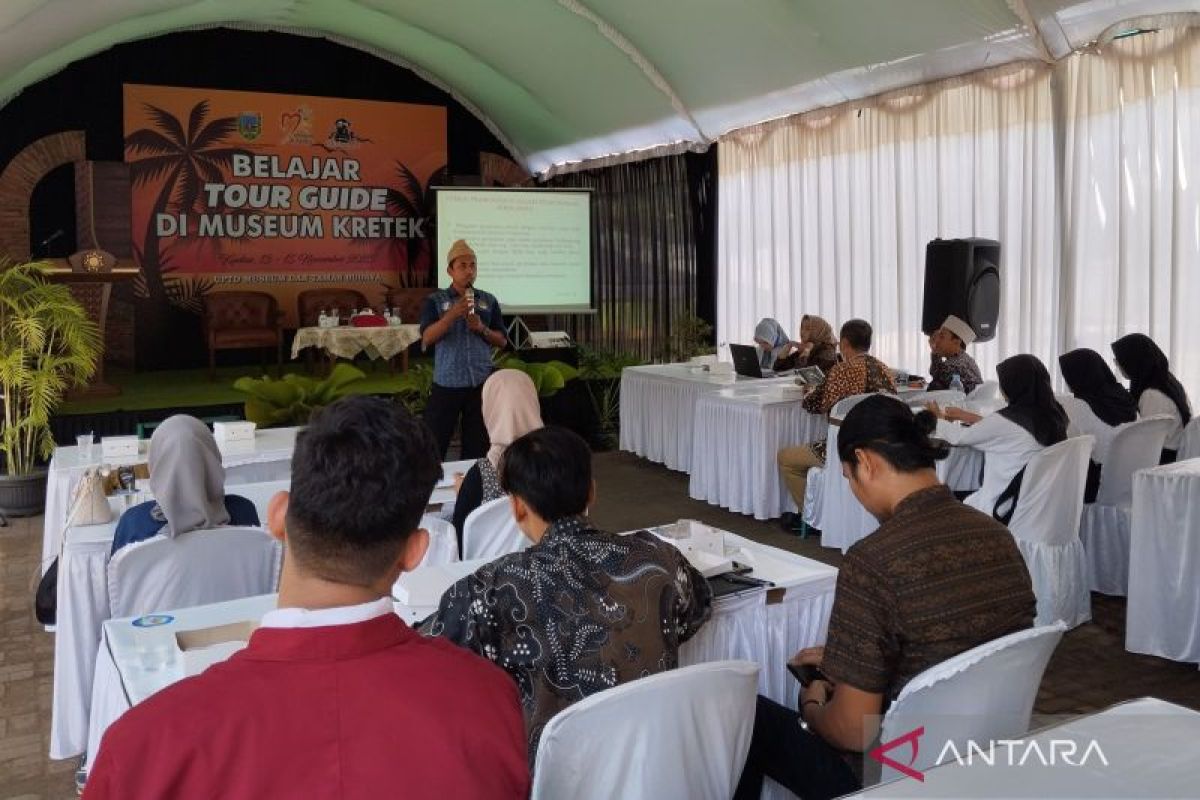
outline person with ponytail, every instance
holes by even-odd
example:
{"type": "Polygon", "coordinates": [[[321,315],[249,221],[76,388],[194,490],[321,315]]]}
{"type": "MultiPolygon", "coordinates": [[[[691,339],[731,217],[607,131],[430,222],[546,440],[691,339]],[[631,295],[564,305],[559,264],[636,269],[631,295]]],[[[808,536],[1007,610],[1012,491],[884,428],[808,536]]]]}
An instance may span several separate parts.
{"type": "Polygon", "coordinates": [[[1118,367],[1130,381],[1130,394],[1137,404],[1140,416],[1144,418],[1159,415],[1172,416],[1176,422],[1165,442],[1160,463],[1171,463],[1175,461],[1185,427],[1191,419],[1191,407],[1186,391],[1170,370],[1168,359],[1159,347],[1147,335],[1136,333],[1122,337],[1111,344],[1118,367]]]}
{"type": "Polygon", "coordinates": [[[759,696],[750,751],[734,798],[758,798],[766,774],[803,798],[834,797],[859,788],[845,754],[867,752],[878,737],[880,716],[913,676],[967,650],[1033,625],[1036,603],[1028,570],[1010,532],[990,516],[958,502],[937,477],[934,464],[949,452],[946,443],[929,439],[937,421],[929,411],[914,415],[903,402],[881,395],[863,400],[848,413],[839,430],[837,455],[857,499],[882,522],[876,531],[852,546],[841,561],[825,646],[800,650],[791,663],[817,667],[821,673],[802,689],[799,712],[759,696]]]}

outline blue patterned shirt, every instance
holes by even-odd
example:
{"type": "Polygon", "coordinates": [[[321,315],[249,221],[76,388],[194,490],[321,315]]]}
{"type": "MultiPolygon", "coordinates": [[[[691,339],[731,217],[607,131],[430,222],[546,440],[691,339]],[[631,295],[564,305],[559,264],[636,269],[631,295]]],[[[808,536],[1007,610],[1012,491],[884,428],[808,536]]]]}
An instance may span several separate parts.
{"type": "MultiPolygon", "coordinates": [[[[469,388],[482,385],[493,370],[491,345],[478,334],[470,331],[465,318],[460,318],[453,323],[446,335],[435,344],[434,383],[446,388],[469,388]]],[[[427,327],[438,321],[461,297],[452,286],[432,292],[423,303],[420,320],[420,330],[423,334],[427,327]]],[[[505,331],[499,301],[490,293],[475,289],[475,309],[485,326],[501,333],[505,331]]]]}

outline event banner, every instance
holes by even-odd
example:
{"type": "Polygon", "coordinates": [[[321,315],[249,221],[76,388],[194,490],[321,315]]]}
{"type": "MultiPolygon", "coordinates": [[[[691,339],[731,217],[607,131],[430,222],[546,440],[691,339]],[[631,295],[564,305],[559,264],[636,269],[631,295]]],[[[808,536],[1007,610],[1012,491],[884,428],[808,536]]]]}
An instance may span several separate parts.
{"type": "Polygon", "coordinates": [[[289,325],[295,325],[296,295],[302,290],[330,284],[360,289],[372,303],[381,303],[383,286],[420,285],[430,269],[434,210],[430,185],[440,180],[447,160],[445,107],[293,95],[126,84],[124,88],[125,159],[131,168],[133,246],[151,297],[160,292],[164,299],[237,288],[275,293],[289,325]]]}

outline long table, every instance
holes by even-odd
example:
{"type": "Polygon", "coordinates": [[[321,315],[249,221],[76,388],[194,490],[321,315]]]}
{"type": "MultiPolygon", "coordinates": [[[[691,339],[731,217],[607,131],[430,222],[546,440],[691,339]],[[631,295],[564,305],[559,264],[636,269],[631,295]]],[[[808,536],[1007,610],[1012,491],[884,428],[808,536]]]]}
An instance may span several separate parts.
{"type": "Polygon", "coordinates": [[[777,461],[777,453],[782,448],[824,439],[828,425],[826,416],[808,413],[802,406],[800,395],[793,384],[756,381],[700,395],[695,404],[689,496],[741,513],[748,513],[761,520],[776,518],[785,512],[797,510],[784,482],[777,461]]]}
{"type": "MultiPolygon", "coordinates": [[[[67,529],[61,551],[58,574],[57,615],[50,738],[50,757],[55,759],[69,758],[85,751],[93,673],[102,624],[110,615],[107,574],[107,565],[118,517],[124,506],[122,498],[114,497],[109,499],[115,515],[111,522],[89,526],[75,526],[67,529]]],[[[249,484],[226,485],[227,493],[244,495],[255,504],[260,520],[266,520],[266,505],[273,493],[288,488],[289,478],[280,480],[249,484]]],[[[474,461],[444,462],[442,480],[430,499],[430,505],[440,505],[454,500],[453,473],[467,471],[474,461]]]]}
{"type": "Polygon", "coordinates": [[[697,400],[706,394],[736,385],[779,385],[792,383],[792,377],[773,379],[749,379],[734,375],[715,375],[698,366],[683,364],[665,364],[628,367],[622,371],[620,394],[620,448],[677,471],[690,472],[693,465],[693,433],[697,400]]]}
{"type": "MultiPolygon", "coordinates": [[[[774,588],[718,599],[711,619],[679,651],[682,665],[727,659],[746,659],[760,664],[759,691],[783,703],[794,702],[796,684],[786,671],[786,660],[800,649],[824,642],[838,573],[836,568],[724,531],[726,554],[753,568],[751,575],[773,582],[774,588]]],[[[88,752],[93,759],[105,729],[128,708],[189,674],[174,642],[175,633],[243,621],[256,621],[275,606],[274,594],[185,609],[164,611],[172,621],[151,627],[134,626],[132,617],[104,622],[92,689],[88,752]]],[[[485,564],[485,560],[437,566],[446,584],[485,564]]],[[[411,607],[396,601],[396,612],[410,624],[437,610],[433,605],[411,607]]]]}

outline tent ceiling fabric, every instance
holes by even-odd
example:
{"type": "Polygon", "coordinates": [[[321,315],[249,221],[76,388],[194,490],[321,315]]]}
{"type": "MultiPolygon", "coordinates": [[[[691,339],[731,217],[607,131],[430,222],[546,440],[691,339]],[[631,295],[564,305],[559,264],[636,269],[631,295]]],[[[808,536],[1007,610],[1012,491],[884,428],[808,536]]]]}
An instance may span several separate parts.
{"type": "Polygon", "coordinates": [[[451,92],[484,119],[531,172],[546,173],[622,154],[699,147],[736,128],[905,86],[1022,59],[1060,57],[1091,42],[1110,25],[1137,16],[1195,10],[1196,0],[722,0],[252,0],[5,0],[0,6],[0,98],[7,99],[72,62],[122,42],[198,27],[252,27],[329,37],[403,64],[451,92]]]}

